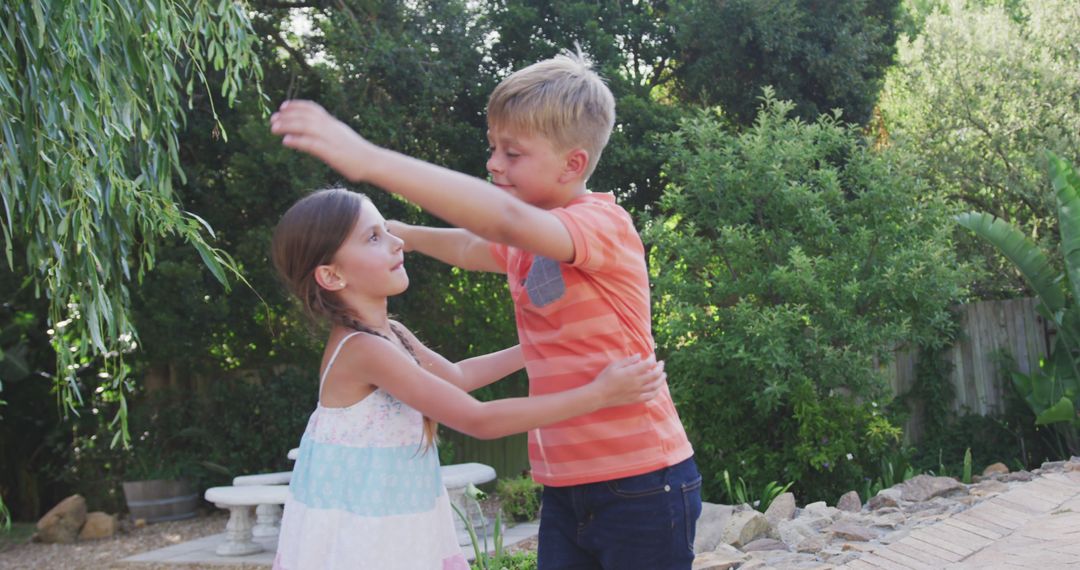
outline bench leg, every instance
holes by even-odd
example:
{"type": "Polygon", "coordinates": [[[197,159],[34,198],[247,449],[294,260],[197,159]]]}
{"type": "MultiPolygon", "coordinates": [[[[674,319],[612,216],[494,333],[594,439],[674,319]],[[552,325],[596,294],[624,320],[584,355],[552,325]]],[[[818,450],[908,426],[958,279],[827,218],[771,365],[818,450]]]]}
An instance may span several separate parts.
{"type": "Polygon", "coordinates": [[[273,504],[259,504],[255,510],[256,520],[252,531],[253,537],[273,537],[278,535],[282,511],[281,505],[273,504]]]}
{"type": "Polygon", "coordinates": [[[256,553],[263,550],[262,546],[252,541],[252,506],[238,506],[217,504],[218,507],[228,509],[230,514],[226,527],[226,540],[217,547],[216,554],[223,556],[241,556],[256,553]]]}

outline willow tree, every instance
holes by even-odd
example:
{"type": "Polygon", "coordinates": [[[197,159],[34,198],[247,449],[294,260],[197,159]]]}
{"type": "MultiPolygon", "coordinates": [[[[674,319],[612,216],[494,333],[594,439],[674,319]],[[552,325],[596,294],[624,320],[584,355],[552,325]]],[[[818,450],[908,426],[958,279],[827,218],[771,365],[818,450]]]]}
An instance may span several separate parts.
{"type": "Polygon", "coordinates": [[[213,273],[223,284],[235,265],[226,253],[212,246],[213,229],[195,214],[184,210],[173,194],[173,180],[185,178],[180,166],[178,136],[194,96],[234,104],[245,81],[259,82],[261,70],[253,48],[257,41],[244,5],[228,0],[218,2],[161,0],[9,0],[0,9],[0,195],[3,207],[0,217],[5,257],[10,271],[21,265],[29,268],[27,279],[37,295],[47,297],[49,336],[56,353],[55,390],[65,409],[77,414],[81,401],[78,377],[93,374],[105,380],[101,388],[118,406],[113,443],[127,442],[125,393],[132,387],[123,356],[137,347],[137,333],[129,317],[129,289],[154,268],[156,244],[166,238],[180,238],[196,250],[213,273]]]}

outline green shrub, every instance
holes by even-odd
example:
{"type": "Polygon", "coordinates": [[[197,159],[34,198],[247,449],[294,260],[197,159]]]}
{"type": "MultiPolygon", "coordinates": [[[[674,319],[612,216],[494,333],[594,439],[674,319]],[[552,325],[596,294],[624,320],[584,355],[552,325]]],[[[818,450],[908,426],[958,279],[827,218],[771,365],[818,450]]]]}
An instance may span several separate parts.
{"type": "MultiPolygon", "coordinates": [[[[495,570],[537,570],[537,554],[534,552],[517,552],[510,554],[504,554],[500,556],[489,559],[488,564],[488,568],[495,570]]],[[[475,570],[481,570],[481,566],[473,564],[469,567],[475,570]]]]}
{"type": "Polygon", "coordinates": [[[677,405],[694,446],[707,498],[722,496],[722,472],[727,469],[745,479],[750,488],[761,488],[770,481],[793,481],[802,501],[832,500],[879,474],[879,457],[898,448],[900,432],[882,411],[890,395],[881,367],[899,346],[941,346],[955,325],[946,308],[961,297],[967,274],[950,247],[950,211],[919,178],[920,166],[894,149],[874,149],[857,129],[825,115],[812,124],[786,118],[792,105],[774,100],[768,91],[754,126],[740,133],[729,132],[715,116],[705,114],[684,123],[680,131],[665,139],[671,157],[666,170],[671,183],[643,234],[650,248],[656,337],[677,405]]]}
{"type": "Polygon", "coordinates": [[[529,476],[523,476],[512,479],[499,479],[496,485],[496,493],[500,498],[503,511],[513,520],[518,522],[535,520],[538,516],[541,500],[541,494],[543,487],[537,483],[529,476]]]}

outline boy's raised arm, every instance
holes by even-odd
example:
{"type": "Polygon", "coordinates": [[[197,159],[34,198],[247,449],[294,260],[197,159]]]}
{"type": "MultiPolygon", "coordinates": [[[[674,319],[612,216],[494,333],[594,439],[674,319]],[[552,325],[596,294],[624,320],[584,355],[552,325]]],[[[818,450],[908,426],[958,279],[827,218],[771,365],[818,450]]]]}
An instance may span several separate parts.
{"type": "Polygon", "coordinates": [[[574,246],[569,232],[558,217],[550,212],[525,203],[482,180],[397,153],[373,144],[330,115],[318,104],[308,101],[286,101],[271,118],[271,132],[283,136],[283,145],[316,156],[353,182],[365,181],[402,196],[454,226],[468,230],[483,239],[513,246],[559,261],[568,262],[574,259],[574,246]]]}

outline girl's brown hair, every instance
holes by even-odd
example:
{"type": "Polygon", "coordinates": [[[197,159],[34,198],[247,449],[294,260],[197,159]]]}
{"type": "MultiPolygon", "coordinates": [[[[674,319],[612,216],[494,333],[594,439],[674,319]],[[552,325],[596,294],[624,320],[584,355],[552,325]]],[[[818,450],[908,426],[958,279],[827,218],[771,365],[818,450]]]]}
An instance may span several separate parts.
{"type": "MultiPolygon", "coordinates": [[[[328,189],[315,192],[301,199],[286,212],[275,228],[272,240],[272,259],[277,272],[289,291],[300,303],[305,313],[317,321],[326,321],[351,329],[386,338],[383,334],[370,328],[358,320],[336,294],[319,286],[314,277],[316,268],[330,263],[357,223],[363,206],[367,199],[363,194],[343,189],[328,189]]],[[[424,425],[423,444],[426,449],[436,442],[437,423],[425,416],[424,425]]],[[[416,361],[415,352],[405,336],[395,325],[390,329],[416,361]]]]}

